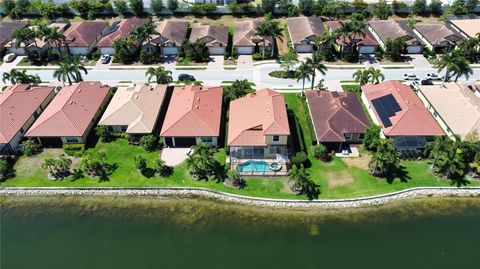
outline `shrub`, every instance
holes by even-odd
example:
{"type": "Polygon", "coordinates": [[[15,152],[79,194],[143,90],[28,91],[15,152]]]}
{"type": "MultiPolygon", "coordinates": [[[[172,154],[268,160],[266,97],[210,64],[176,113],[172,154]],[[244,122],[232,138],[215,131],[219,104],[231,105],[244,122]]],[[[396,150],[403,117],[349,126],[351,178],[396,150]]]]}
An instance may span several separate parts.
{"type": "Polygon", "coordinates": [[[206,13],[211,13],[216,10],[216,5],[212,3],[205,3],[203,4],[195,4],[190,6],[189,8],[191,13],[195,14],[206,13]]]}
{"type": "Polygon", "coordinates": [[[174,170],[174,168],[170,166],[166,165],[164,161],[160,159],[155,160],[155,164],[154,169],[156,174],[162,177],[168,177],[172,175],[174,170]]]}
{"type": "Polygon", "coordinates": [[[167,2],[167,6],[170,11],[174,12],[179,6],[178,0],[168,0],[167,2]]]}
{"type": "Polygon", "coordinates": [[[32,156],[39,152],[41,145],[34,140],[32,139],[30,139],[23,142],[22,143],[22,153],[26,155],[27,156],[32,156]]]}
{"type": "Polygon", "coordinates": [[[103,125],[98,125],[95,129],[96,134],[100,139],[103,142],[110,142],[111,140],[111,136],[109,132],[107,131],[107,127],[103,125]]]}
{"type": "Polygon", "coordinates": [[[245,187],[246,183],[246,181],[242,178],[238,172],[231,170],[227,172],[227,178],[225,182],[227,184],[235,188],[236,188],[240,189],[245,187]]]}
{"type": "Polygon", "coordinates": [[[306,153],[302,151],[298,152],[297,153],[294,157],[291,158],[292,164],[293,165],[297,165],[299,167],[300,165],[304,165],[308,163],[308,157],[306,153]]]}
{"type": "Polygon", "coordinates": [[[161,14],[161,13],[164,8],[163,1],[161,0],[152,0],[150,5],[153,12],[153,14],[157,15],[157,16],[161,14]]]}
{"type": "Polygon", "coordinates": [[[314,158],[319,159],[326,162],[331,160],[331,155],[330,155],[326,146],[322,144],[320,144],[318,145],[313,147],[314,158]]]}
{"type": "Polygon", "coordinates": [[[375,152],[377,148],[380,138],[381,127],[377,125],[374,124],[372,125],[366,129],[364,136],[363,143],[364,146],[367,150],[375,152]]]}
{"type": "Polygon", "coordinates": [[[64,151],[67,155],[74,156],[82,156],[85,150],[85,144],[80,143],[76,143],[74,144],[63,144],[63,147],[64,151]]]}
{"type": "Polygon", "coordinates": [[[158,142],[157,138],[152,135],[145,135],[140,138],[139,141],[140,144],[146,151],[151,152],[157,149],[158,142]]]}
{"type": "Polygon", "coordinates": [[[142,173],[147,169],[147,165],[145,157],[144,157],[140,155],[138,156],[134,156],[134,163],[135,167],[138,171],[142,173]]]}
{"type": "Polygon", "coordinates": [[[273,77],[286,79],[289,78],[295,78],[296,76],[296,72],[294,70],[290,70],[289,72],[282,70],[277,70],[269,73],[269,76],[273,77]]]}
{"type": "Polygon", "coordinates": [[[253,52],[252,59],[256,61],[262,60],[262,56],[261,53],[257,52],[255,53],[254,54],[253,52]]]}
{"type": "Polygon", "coordinates": [[[117,13],[119,15],[123,15],[127,13],[128,9],[127,7],[127,3],[125,1],[121,0],[113,0],[113,8],[116,14],[117,13]]]}
{"type": "Polygon", "coordinates": [[[13,166],[14,162],[14,158],[9,156],[0,156],[0,181],[1,181],[8,177],[11,173],[13,166]]]}
{"type": "Polygon", "coordinates": [[[383,58],[383,51],[381,49],[377,49],[376,53],[375,51],[375,56],[377,60],[382,60],[383,58]]]}
{"type": "Polygon", "coordinates": [[[132,11],[135,15],[141,15],[143,13],[144,9],[144,5],[143,0],[130,0],[129,2],[129,6],[132,11]]]}

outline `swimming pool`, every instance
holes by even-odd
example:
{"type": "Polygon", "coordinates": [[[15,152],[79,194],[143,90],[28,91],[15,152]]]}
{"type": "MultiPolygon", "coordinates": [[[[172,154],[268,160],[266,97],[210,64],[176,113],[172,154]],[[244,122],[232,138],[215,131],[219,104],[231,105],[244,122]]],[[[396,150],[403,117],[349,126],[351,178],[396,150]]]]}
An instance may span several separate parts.
{"type": "Polygon", "coordinates": [[[236,169],[238,173],[239,172],[267,172],[272,171],[270,168],[270,164],[266,162],[262,161],[247,161],[237,165],[236,169]]]}

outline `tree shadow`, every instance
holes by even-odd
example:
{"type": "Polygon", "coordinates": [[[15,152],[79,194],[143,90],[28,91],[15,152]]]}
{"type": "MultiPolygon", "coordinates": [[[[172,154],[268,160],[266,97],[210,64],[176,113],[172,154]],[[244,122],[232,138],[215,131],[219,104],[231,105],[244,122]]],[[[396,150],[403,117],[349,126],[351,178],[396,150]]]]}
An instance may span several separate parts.
{"type": "Polygon", "coordinates": [[[103,170],[102,168],[101,174],[99,178],[99,182],[106,182],[110,181],[109,177],[117,168],[118,170],[118,164],[116,163],[112,164],[105,164],[105,168],[103,170]]]}
{"type": "Polygon", "coordinates": [[[399,179],[400,182],[404,183],[408,183],[409,180],[411,180],[411,177],[409,176],[405,166],[399,165],[401,166],[396,167],[391,170],[391,172],[386,175],[385,176],[387,183],[391,184],[396,180],[394,179],[399,179]]]}
{"type": "Polygon", "coordinates": [[[154,177],[155,173],[155,170],[152,168],[147,168],[142,171],[141,172],[142,175],[147,178],[151,178],[154,177]]]}
{"type": "Polygon", "coordinates": [[[85,177],[84,174],[83,170],[79,169],[73,169],[72,174],[71,172],[72,178],[71,182],[74,182],[85,177]]]}
{"type": "Polygon", "coordinates": [[[227,175],[227,171],[226,166],[217,161],[215,161],[212,166],[212,170],[214,179],[216,179],[216,183],[224,182],[225,179],[227,175]]]}
{"type": "Polygon", "coordinates": [[[306,183],[306,185],[299,194],[306,195],[306,196],[310,201],[318,198],[321,193],[320,185],[316,184],[314,181],[310,180],[306,183]]]}

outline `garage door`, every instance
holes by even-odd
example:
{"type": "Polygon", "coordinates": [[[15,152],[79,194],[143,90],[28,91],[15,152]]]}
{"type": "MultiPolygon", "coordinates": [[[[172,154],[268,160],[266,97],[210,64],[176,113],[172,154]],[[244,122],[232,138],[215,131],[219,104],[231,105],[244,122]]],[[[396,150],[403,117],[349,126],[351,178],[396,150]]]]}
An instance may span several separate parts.
{"type": "Polygon", "coordinates": [[[107,54],[111,55],[115,54],[115,50],[112,48],[100,48],[101,54],[107,54]]]}
{"type": "Polygon", "coordinates": [[[252,47],[237,47],[237,50],[238,54],[242,55],[246,55],[253,54],[253,52],[254,48],[252,47]]]}
{"type": "Polygon", "coordinates": [[[374,54],[376,50],[376,46],[360,46],[359,49],[359,53],[362,54],[374,54]]]}
{"type": "Polygon", "coordinates": [[[407,49],[407,53],[410,54],[418,54],[422,52],[422,47],[420,46],[408,46],[407,49]]]}
{"type": "Polygon", "coordinates": [[[57,137],[44,137],[40,138],[42,146],[48,148],[58,148],[62,147],[63,144],[61,138],[57,137]]]}
{"type": "Polygon", "coordinates": [[[209,51],[210,55],[223,55],[225,52],[225,47],[211,47],[213,48],[209,48],[209,51]]]}
{"type": "Polygon", "coordinates": [[[165,55],[177,55],[178,53],[178,48],[174,47],[167,47],[162,49],[162,53],[165,55]]]}
{"type": "Polygon", "coordinates": [[[296,51],[301,53],[305,53],[312,52],[313,50],[313,46],[311,45],[296,45],[295,48],[296,51]]]}

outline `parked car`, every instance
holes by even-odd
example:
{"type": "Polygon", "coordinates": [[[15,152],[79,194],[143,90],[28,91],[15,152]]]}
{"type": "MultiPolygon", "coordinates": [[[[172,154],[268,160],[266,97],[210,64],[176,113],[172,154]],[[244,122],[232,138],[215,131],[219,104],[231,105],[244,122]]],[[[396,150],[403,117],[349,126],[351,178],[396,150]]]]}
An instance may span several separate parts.
{"type": "Polygon", "coordinates": [[[5,55],[3,59],[3,61],[7,63],[11,62],[16,58],[16,54],[12,53],[9,53],[5,55]]]}
{"type": "Polygon", "coordinates": [[[425,79],[430,80],[442,80],[442,77],[438,76],[438,74],[434,73],[428,73],[427,75],[426,73],[425,79]]]}
{"type": "Polygon", "coordinates": [[[194,76],[193,75],[185,74],[179,74],[178,79],[178,81],[194,81],[196,80],[194,76]]]}
{"type": "Polygon", "coordinates": [[[413,81],[410,85],[413,89],[416,93],[419,89],[420,83],[417,81],[413,81]]]}
{"type": "Polygon", "coordinates": [[[106,64],[109,63],[110,59],[111,61],[111,56],[107,54],[105,54],[101,56],[100,59],[100,60],[102,64],[106,64]]]}
{"type": "Polygon", "coordinates": [[[407,73],[403,75],[404,80],[419,80],[419,78],[417,77],[418,76],[412,73],[407,73]]]}

